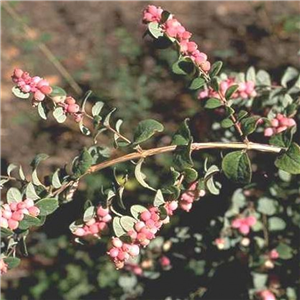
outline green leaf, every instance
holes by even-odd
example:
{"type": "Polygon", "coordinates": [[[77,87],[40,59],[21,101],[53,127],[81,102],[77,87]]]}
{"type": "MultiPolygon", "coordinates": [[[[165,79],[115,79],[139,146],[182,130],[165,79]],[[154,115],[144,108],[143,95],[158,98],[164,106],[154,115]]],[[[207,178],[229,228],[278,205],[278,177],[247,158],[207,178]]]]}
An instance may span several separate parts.
{"type": "Polygon", "coordinates": [[[178,61],[173,64],[172,69],[173,73],[177,74],[178,75],[186,75],[193,74],[195,71],[195,66],[192,60],[189,58],[184,57],[184,58],[179,59],[178,61]]]}
{"type": "Polygon", "coordinates": [[[184,120],[184,121],[180,126],[177,131],[174,135],[172,139],[172,145],[188,145],[192,140],[192,138],[188,124],[189,119],[188,118],[184,120]]]}
{"type": "Polygon", "coordinates": [[[230,86],[226,91],[225,93],[225,97],[228,101],[234,93],[238,90],[239,86],[240,85],[234,85],[230,86]]]}
{"type": "Polygon", "coordinates": [[[139,220],[139,217],[142,212],[147,211],[147,208],[141,205],[132,205],[130,209],[130,211],[132,215],[135,219],[139,220]]]}
{"type": "Polygon", "coordinates": [[[41,118],[45,120],[47,120],[47,109],[44,102],[39,102],[38,107],[38,112],[41,118]]]}
{"type": "Polygon", "coordinates": [[[154,206],[158,207],[165,204],[165,201],[161,190],[159,189],[158,189],[155,196],[153,204],[154,206]]]}
{"type": "Polygon", "coordinates": [[[25,230],[33,226],[39,226],[40,224],[40,219],[39,219],[35,217],[33,217],[29,215],[25,214],[23,220],[22,218],[22,222],[21,220],[19,224],[19,229],[24,230],[25,230]]]}
{"type": "Polygon", "coordinates": [[[248,115],[248,112],[244,110],[240,110],[242,111],[239,111],[237,117],[238,121],[242,120],[242,119],[248,115]]]}
{"type": "Polygon", "coordinates": [[[141,168],[144,161],[143,157],[142,159],[139,160],[135,168],[135,176],[138,182],[144,187],[151,190],[156,191],[155,189],[150,186],[145,182],[146,176],[142,171],[141,168]]]}
{"type": "Polygon", "coordinates": [[[60,87],[56,86],[51,86],[52,90],[51,94],[48,96],[52,98],[55,97],[62,96],[66,96],[67,94],[65,90],[60,87]]]}
{"type": "Polygon", "coordinates": [[[73,165],[73,176],[77,178],[86,173],[89,168],[92,164],[93,159],[91,155],[87,150],[88,149],[84,149],[76,160],[73,165]]]}
{"type": "Polygon", "coordinates": [[[280,243],[276,248],[276,249],[279,254],[279,256],[280,258],[285,260],[290,259],[293,257],[293,250],[289,245],[282,243],[280,243]]]}
{"type": "Polygon", "coordinates": [[[248,136],[249,135],[255,131],[259,123],[259,120],[262,118],[259,116],[252,116],[250,117],[244,118],[241,122],[241,128],[244,135],[244,136],[248,136]]]}
{"type": "Polygon", "coordinates": [[[164,130],[164,126],[162,124],[155,120],[151,119],[147,119],[140,122],[134,132],[134,144],[136,145],[141,143],[147,140],[153,136],[156,132],[161,132],[164,130]]]}
{"type": "Polygon", "coordinates": [[[40,214],[41,216],[45,216],[51,214],[59,207],[58,200],[54,198],[44,198],[46,199],[42,199],[37,202],[36,202],[35,206],[37,206],[40,210],[40,214]]]}
{"type": "Polygon", "coordinates": [[[201,78],[203,77],[197,77],[199,78],[195,78],[191,83],[189,87],[189,89],[193,90],[197,90],[203,86],[206,82],[205,79],[201,78]]]}
{"type": "Polygon", "coordinates": [[[90,130],[83,124],[83,120],[82,119],[79,123],[79,127],[81,132],[85,135],[87,135],[87,136],[91,134],[90,130]]]}
{"type": "Polygon", "coordinates": [[[294,126],[287,128],[285,131],[278,133],[272,136],[269,141],[270,144],[273,145],[281,147],[286,148],[290,147],[293,137],[296,131],[296,126],[294,126]]]}
{"type": "Polygon", "coordinates": [[[258,203],[257,210],[262,213],[266,215],[272,215],[276,213],[276,202],[273,200],[265,197],[258,199],[258,203]]]}
{"type": "Polygon", "coordinates": [[[170,195],[172,199],[170,200],[174,200],[178,199],[180,195],[180,191],[181,192],[179,187],[173,185],[166,188],[163,188],[162,192],[165,194],[170,195]]]}
{"type": "Polygon", "coordinates": [[[116,236],[119,237],[125,234],[126,234],[126,233],[123,228],[120,222],[121,217],[114,217],[113,222],[113,229],[116,236]]]}
{"type": "Polygon", "coordinates": [[[214,91],[218,92],[219,90],[219,85],[220,83],[218,78],[216,77],[212,78],[212,79],[210,83],[210,85],[214,91]]]}
{"type": "Polygon", "coordinates": [[[35,188],[32,182],[29,182],[26,188],[26,197],[33,200],[36,200],[40,198],[37,194],[35,190],[35,188]]]}
{"type": "Polygon", "coordinates": [[[52,180],[51,181],[54,188],[57,189],[61,187],[62,185],[60,181],[59,174],[60,169],[57,169],[54,173],[52,177],[52,180]]]}
{"type": "Polygon", "coordinates": [[[247,154],[243,151],[236,151],[228,154],[223,158],[222,164],[222,168],[227,178],[237,183],[241,183],[246,184],[251,182],[252,173],[250,160],[247,154]]]}
{"type": "Polygon", "coordinates": [[[283,76],[281,80],[281,84],[283,87],[287,87],[287,83],[296,78],[299,74],[298,70],[297,69],[292,67],[288,67],[283,76]]]}
{"type": "Polygon", "coordinates": [[[159,37],[163,37],[164,35],[164,34],[161,28],[160,27],[159,23],[155,22],[152,22],[148,24],[148,29],[153,38],[158,39],[159,37]]]}
{"type": "Polygon", "coordinates": [[[269,74],[267,72],[263,70],[259,70],[257,74],[256,75],[256,85],[269,86],[271,85],[271,78],[269,74]]]}
{"type": "Polygon", "coordinates": [[[216,173],[220,172],[220,169],[215,165],[211,165],[213,166],[210,166],[208,170],[207,170],[205,175],[204,178],[205,179],[209,177],[210,175],[214,175],[214,173],[216,173]]]}
{"type": "Polygon", "coordinates": [[[116,110],[116,108],[113,108],[106,116],[104,119],[103,124],[104,126],[109,127],[110,127],[110,119],[112,115],[116,110]]]}
{"type": "Polygon", "coordinates": [[[41,181],[39,179],[37,174],[37,170],[35,169],[32,174],[32,181],[34,185],[38,186],[42,185],[41,181]]]}
{"type": "Polygon", "coordinates": [[[270,218],[269,218],[268,222],[268,226],[270,231],[277,231],[284,230],[286,228],[286,224],[284,220],[278,217],[272,217],[270,218]]]}
{"type": "Polygon", "coordinates": [[[255,83],[256,83],[256,75],[255,68],[252,66],[247,70],[246,75],[246,81],[251,81],[255,83]]]}
{"type": "Polygon", "coordinates": [[[198,173],[195,169],[191,168],[187,168],[183,170],[184,176],[185,181],[189,183],[194,182],[198,177],[198,173]]]}
{"type": "Polygon", "coordinates": [[[258,273],[252,272],[251,274],[253,278],[253,284],[256,290],[260,290],[266,287],[267,282],[268,278],[268,274],[258,273]]]}
{"type": "Polygon", "coordinates": [[[232,120],[228,118],[224,119],[221,121],[221,127],[227,129],[225,128],[229,128],[233,126],[234,124],[232,120]]]}
{"type": "Polygon", "coordinates": [[[7,257],[3,259],[6,264],[8,265],[8,269],[11,269],[17,267],[20,263],[21,260],[19,258],[15,257],[7,257]]]}
{"type": "Polygon", "coordinates": [[[187,168],[189,168],[193,166],[193,162],[191,156],[191,142],[187,145],[181,145],[177,146],[173,154],[173,164],[175,168],[179,170],[183,170],[187,168]]]}
{"type": "Polygon", "coordinates": [[[21,99],[28,99],[30,97],[30,93],[25,93],[21,91],[19,87],[15,86],[12,89],[12,93],[17,97],[21,99]]]}
{"type": "Polygon", "coordinates": [[[12,171],[17,168],[17,166],[13,164],[9,164],[9,166],[7,168],[7,172],[8,176],[10,176],[12,171]]]}
{"type": "Polygon", "coordinates": [[[92,108],[92,116],[96,116],[99,115],[104,105],[104,103],[100,101],[99,101],[95,103],[92,108]]]}
{"type": "Polygon", "coordinates": [[[171,13],[165,10],[164,10],[161,15],[161,23],[164,23],[168,20],[171,15],[171,13]]]}
{"type": "Polygon", "coordinates": [[[207,100],[204,107],[208,109],[214,109],[219,107],[223,105],[222,101],[219,99],[215,98],[211,98],[207,100]]]}
{"type": "Polygon", "coordinates": [[[32,160],[31,164],[30,164],[33,169],[36,169],[40,162],[47,159],[48,157],[49,159],[49,155],[42,153],[37,155],[36,155],[34,159],[32,160]]]}
{"type": "Polygon", "coordinates": [[[64,123],[67,118],[65,113],[62,107],[59,107],[55,108],[53,112],[53,116],[59,124],[60,123],[64,123]]]}
{"type": "Polygon", "coordinates": [[[211,78],[212,78],[217,75],[218,75],[221,69],[223,64],[222,61],[216,61],[211,67],[209,74],[211,78]]]}
{"type": "Polygon", "coordinates": [[[221,187],[219,183],[215,182],[213,176],[211,177],[205,182],[206,184],[206,186],[210,193],[214,195],[219,195],[220,193],[220,189],[221,187]]]}
{"type": "Polygon", "coordinates": [[[25,181],[26,178],[24,173],[23,170],[22,166],[20,164],[19,169],[19,175],[22,181],[23,179],[25,181]]]}
{"type": "Polygon", "coordinates": [[[83,221],[86,222],[90,221],[94,216],[95,214],[95,207],[93,206],[91,206],[87,208],[84,213],[83,217],[83,221]]]}
{"type": "Polygon", "coordinates": [[[22,195],[20,191],[16,188],[13,187],[9,189],[6,196],[7,198],[7,203],[17,203],[22,201],[22,195]]]}
{"type": "Polygon", "coordinates": [[[129,216],[122,216],[120,219],[120,223],[124,230],[127,232],[134,229],[134,224],[135,226],[136,221],[133,217],[129,216]]]}
{"type": "Polygon", "coordinates": [[[15,233],[14,232],[6,228],[1,227],[1,238],[3,238],[11,236],[15,233]]]}
{"type": "Polygon", "coordinates": [[[276,159],[275,164],[278,168],[291,174],[300,174],[300,147],[296,143],[292,143],[288,150],[276,159]]]}

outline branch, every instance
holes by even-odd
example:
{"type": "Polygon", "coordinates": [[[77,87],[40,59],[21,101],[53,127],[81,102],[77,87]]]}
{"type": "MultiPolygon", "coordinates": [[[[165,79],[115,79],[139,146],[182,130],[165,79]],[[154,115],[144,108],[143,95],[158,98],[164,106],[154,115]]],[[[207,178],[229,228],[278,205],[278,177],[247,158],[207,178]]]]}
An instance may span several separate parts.
{"type": "MultiPolygon", "coordinates": [[[[230,149],[253,150],[263,152],[275,153],[277,154],[281,152],[284,148],[263,144],[254,143],[250,142],[246,144],[244,143],[228,143],[210,142],[208,143],[193,143],[191,146],[191,151],[198,151],[204,149],[230,149]]],[[[134,152],[120,157],[97,164],[90,167],[86,174],[90,174],[114,165],[120,163],[132,160],[136,160],[142,158],[144,158],[168,152],[171,152],[175,150],[177,146],[175,145],[168,146],[146,150],[139,152],[134,152]]]]}

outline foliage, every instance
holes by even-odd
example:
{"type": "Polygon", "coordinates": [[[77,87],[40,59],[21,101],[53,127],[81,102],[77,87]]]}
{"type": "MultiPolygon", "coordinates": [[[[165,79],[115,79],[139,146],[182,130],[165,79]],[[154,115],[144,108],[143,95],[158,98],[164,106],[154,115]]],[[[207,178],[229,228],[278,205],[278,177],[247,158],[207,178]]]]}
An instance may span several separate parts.
{"type": "MultiPolygon", "coordinates": [[[[35,299],[46,297],[51,285],[55,285],[55,293],[74,299],[90,296],[98,297],[96,286],[100,286],[106,296],[112,298],[122,295],[124,299],[152,295],[143,285],[152,281],[163,281],[165,274],[177,268],[197,280],[197,287],[192,280],[184,290],[184,297],[200,296],[206,293],[213,276],[228,262],[246,266],[252,279],[247,281],[247,299],[265,298],[266,291],[279,299],[296,299],[294,266],[298,255],[297,242],[299,231],[299,195],[300,151],[295,139],[300,90],[300,74],[295,68],[288,68],[282,77],[280,85],[273,86],[270,74],[263,70],[257,71],[251,66],[245,73],[223,74],[221,61],[211,65],[205,53],[199,52],[189,33],[184,38],[185,28],[168,12],[150,5],[144,12],[144,21],[147,25],[147,33],[157,42],[163,42],[176,53],[177,57],[171,68],[176,75],[185,76],[190,90],[197,93],[203,110],[214,113],[211,141],[203,144],[194,141],[186,118],[171,135],[164,131],[164,125],[153,119],[145,119],[139,122],[128,138],[121,128],[123,120],[115,117],[116,109],[99,100],[88,106],[91,94],[89,90],[79,102],[61,88],[49,85],[43,78],[37,79],[17,68],[12,77],[16,85],[12,90],[15,96],[26,101],[30,98],[41,119],[53,118],[60,124],[70,118],[78,124],[79,132],[90,138],[90,145],[82,150],[70,163],[42,179],[38,174],[38,167],[49,155],[39,154],[31,161],[32,172],[24,175],[22,167],[11,164],[1,182],[7,192],[1,211],[1,230],[3,238],[1,262],[1,273],[19,265],[19,251],[26,255],[26,238],[30,239],[35,227],[46,225],[62,209],[85,198],[85,204],[80,206],[81,215],[74,216],[69,227],[74,237],[74,247],[67,247],[68,241],[60,237],[52,240],[59,247],[36,249],[32,245],[29,250],[32,255],[43,254],[53,260],[57,257],[59,264],[45,284],[40,283],[30,289],[30,295],[35,299]],[[182,213],[174,212],[179,208],[193,215],[192,206],[201,208],[210,201],[223,207],[221,214],[205,216],[205,212],[195,218],[195,224],[181,222],[182,213]],[[158,175],[147,166],[149,158],[159,154],[173,157],[162,161],[158,175]],[[112,141],[106,148],[97,144],[103,132],[112,134],[112,141]],[[81,195],[77,188],[83,180],[88,186],[86,193],[81,195]],[[105,258],[105,252],[120,271],[120,275],[105,258]],[[92,244],[95,248],[89,257],[83,254],[92,244]],[[74,256],[74,260],[66,262],[61,259],[65,255],[74,256]],[[60,268],[66,272],[65,278],[59,278],[60,268]],[[111,167],[112,172],[107,177],[105,172],[111,167]],[[125,168],[119,167],[119,163],[127,163],[125,168]],[[118,157],[112,155],[112,151],[118,151],[118,157]],[[162,141],[168,136],[168,145],[162,141]],[[93,188],[96,192],[87,197],[93,188]],[[201,230],[197,225],[202,222],[201,230]]],[[[46,271],[39,269],[39,278],[48,278],[46,271]]],[[[177,297],[175,288],[168,296],[177,297]]]]}

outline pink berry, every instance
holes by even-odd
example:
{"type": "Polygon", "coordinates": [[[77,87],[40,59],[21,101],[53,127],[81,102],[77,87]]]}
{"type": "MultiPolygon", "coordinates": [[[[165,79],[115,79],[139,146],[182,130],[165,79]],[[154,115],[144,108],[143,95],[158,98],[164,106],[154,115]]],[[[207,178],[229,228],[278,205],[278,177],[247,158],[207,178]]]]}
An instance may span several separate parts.
{"type": "Polygon", "coordinates": [[[45,85],[41,87],[40,90],[43,94],[47,95],[51,93],[52,92],[52,88],[49,86],[45,85]]]}
{"type": "Polygon", "coordinates": [[[8,220],[6,218],[2,217],[0,217],[0,227],[7,228],[8,228],[8,220]]]}
{"type": "Polygon", "coordinates": [[[257,221],[255,216],[250,216],[246,218],[246,221],[249,226],[251,226],[255,225],[257,221]]]}
{"type": "Polygon", "coordinates": [[[101,206],[100,205],[97,209],[97,214],[99,217],[103,217],[107,215],[109,213],[109,209],[108,208],[104,208],[101,206]]]}
{"type": "Polygon", "coordinates": [[[80,109],[80,108],[78,104],[69,104],[67,108],[68,113],[77,113],[80,109]]]}
{"type": "Polygon", "coordinates": [[[246,235],[250,232],[250,228],[248,224],[242,224],[239,228],[240,233],[244,234],[242,235],[246,235]]]}
{"type": "Polygon", "coordinates": [[[132,245],[130,248],[129,253],[131,256],[135,256],[139,255],[140,250],[138,246],[139,245],[132,245]]]}
{"type": "Polygon", "coordinates": [[[31,199],[27,199],[22,202],[25,204],[25,208],[27,208],[27,209],[33,206],[34,206],[34,201],[31,199]]]}
{"type": "Polygon", "coordinates": [[[113,246],[117,248],[121,248],[123,246],[123,242],[118,238],[113,238],[112,241],[113,246]]]}
{"type": "Polygon", "coordinates": [[[24,72],[20,69],[15,69],[14,72],[13,76],[18,77],[16,78],[21,78],[24,72]]]}
{"type": "Polygon", "coordinates": [[[275,249],[274,249],[270,251],[269,255],[271,259],[278,259],[279,258],[279,254],[277,250],[275,249]]]}
{"type": "Polygon", "coordinates": [[[98,225],[100,231],[104,231],[108,228],[106,223],[104,222],[99,222],[98,225]]]}
{"type": "Polygon", "coordinates": [[[107,215],[103,217],[102,216],[102,221],[106,223],[110,222],[112,220],[112,216],[109,214],[107,215]]]}
{"type": "Polygon", "coordinates": [[[12,212],[10,211],[3,210],[2,213],[3,218],[8,219],[10,219],[12,215],[12,212]]]}
{"type": "Polygon", "coordinates": [[[44,94],[39,90],[37,90],[34,94],[34,100],[39,101],[43,101],[45,98],[45,94],[44,94]]]}
{"type": "Polygon", "coordinates": [[[76,102],[76,101],[73,97],[69,96],[65,99],[65,103],[69,105],[77,103],[76,102]]]}
{"type": "Polygon", "coordinates": [[[12,230],[14,230],[18,228],[19,224],[19,222],[15,220],[11,219],[9,220],[8,221],[8,227],[12,230]]]}
{"type": "Polygon", "coordinates": [[[140,221],[136,223],[135,225],[135,229],[138,233],[144,226],[145,228],[145,223],[141,221],[140,221]]]}
{"type": "Polygon", "coordinates": [[[20,221],[24,218],[24,214],[20,211],[17,211],[13,213],[11,219],[15,220],[16,221],[20,221]]]}
{"type": "Polygon", "coordinates": [[[162,267],[165,267],[170,266],[171,263],[169,258],[165,256],[162,256],[160,259],[160,263],[162,267]]]}
{"type": "Polygon", "coordinates": [[[111,248],[109,251],[109,256],[113,258],[116,258],[118,256],[119,252],[120,251],[116,248],[111,248]]]}
{"type": "Polygon", "coordinates": [[[140,216],[140,218],[142,221],[146,221],[150,219],[151,217],[151,213],[147,210],[148,211],[143,211],[140,216]]]}
{"type": "Polygon", "coordinates": [[[94,224],[89,227],[90,232],[93,234],[97,234],[99,232],[99,228],[97,223],[94,224]]]}
{"type": "Polygon", "coordinates": [[[77,228],[73,233],[74,235],[79,236],[84,236],[86,233],[84,229],[82,228],[77,228]]]}
{"type": "Polygon", "coordinates": [[[264,131],[264,136],[268,137],[273,135],[274,133],[273,129],[271,128],[266,128],[264,131]]]}

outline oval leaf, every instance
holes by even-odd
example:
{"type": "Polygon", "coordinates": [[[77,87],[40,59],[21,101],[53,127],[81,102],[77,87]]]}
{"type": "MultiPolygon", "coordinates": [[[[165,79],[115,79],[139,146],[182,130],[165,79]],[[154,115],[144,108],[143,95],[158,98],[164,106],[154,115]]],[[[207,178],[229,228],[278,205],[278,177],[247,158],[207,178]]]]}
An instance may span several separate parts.
{"type": "Polygon", "coordinates": [[[36,206],[40,209],[40,214],[41,216],[45,216],[50,214],[54,212],[58,207],[59,206],[58,201],[57,199],[51,198],[46,198],[38,201],[35,205],[36,206]]]}
{"type": "Polygon", "coordinates": [[[141,143],[147,140],[153,136],[156,132],[161,132],[164,130],[164,126],[162,124],[155,120],[151,119],[147,119],[140,122],[134,132],[134,144],[136,145],[141,143]]]}
{"type": "Polygon", "coordinates": [[[235,182],[240,183],[250,183],[252,175],[251,164],[248,156],[246,152],[240,151],[236,151],[228,154],[223,158],[222,164],[222,168],[226,177],[235,182]]]}

